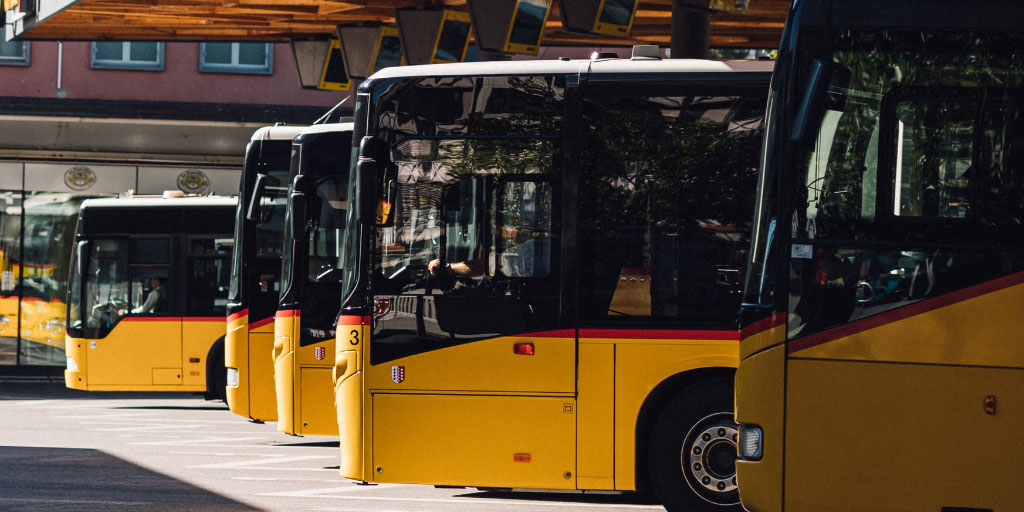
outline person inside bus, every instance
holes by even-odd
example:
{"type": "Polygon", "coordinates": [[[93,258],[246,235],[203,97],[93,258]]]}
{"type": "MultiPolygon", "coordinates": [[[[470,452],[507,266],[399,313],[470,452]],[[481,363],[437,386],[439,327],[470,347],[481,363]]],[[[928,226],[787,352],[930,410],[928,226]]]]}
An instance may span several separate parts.
{"type": "Polygon", "coordinates": [[[446,263],[442,269],[440,263],[440,259],[433,259],[428,264],[428,271],[433,276],[438,276],[448,273],[464,277],[478,277],[484,275],[484,265],[482,260],[471,260],[446,263]]]}
{"type": "Polygon", "coordinates": [[[167,296],[165,284],[167,279],[163,277],[152,277],[150,280],[151,289],[146,299],[142,305],[131,310],[132,314],[163,312],[167,310],[167,296]]]}

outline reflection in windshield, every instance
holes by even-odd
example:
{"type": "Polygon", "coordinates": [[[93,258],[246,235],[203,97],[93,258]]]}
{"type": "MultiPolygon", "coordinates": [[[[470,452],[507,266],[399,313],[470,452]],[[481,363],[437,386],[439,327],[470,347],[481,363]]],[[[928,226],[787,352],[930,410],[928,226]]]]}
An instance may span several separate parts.
{"type": "Polygon", "coordinates": [[[1018,36],[996,34],[868,32],[849,30],[835,33],[831,66],[845,79],[831,82],[816,138],[797,160],[798,184],[794,189],[791,229],[794,259],[790,274],[789,336],[804,335],[1024,269],[1020,240],[1024,239],[1024,60],[1024,41],[1018,36]]]}

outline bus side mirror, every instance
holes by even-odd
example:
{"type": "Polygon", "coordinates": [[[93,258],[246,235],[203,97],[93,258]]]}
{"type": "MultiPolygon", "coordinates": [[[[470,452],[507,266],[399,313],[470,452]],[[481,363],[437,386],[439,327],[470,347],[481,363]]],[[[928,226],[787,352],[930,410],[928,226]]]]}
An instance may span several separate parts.
{"type": "Polygon", "coordinates": [[[383,157],[386,146],[383,140],[370,136],[364,136],[360,142],[359,153],[355,171],[354,203],[356,207],[357,220],[361,223],[372,223],[385,226],[390,219],[390,203],[381,199],[378,195],[375,186],[379,177],[380,166],[379,161],[383,157]],[[377,215],[379,210],[382,215],[377,215]]]}
{"type": "Polygon", "coordinates": [[[813,59],[805,91],[792,125],[789,137],[790,142],[806,146],[811,145],[819,129],[825,110],[843,111],[846,101],[846,96],[842,91],[848,88],[852,73],[850,69],[840,65],[829,64],[819,59],[813,59]]]}
{"type": "Polygon", "coordinates": [[[293,239],[298,239],[305,236],[307,225],[307,204],[305,191],[308,180],[306,176],[301,174],[295,176],[291,189],[290,200],[290,208],[289,215],[291,223],[290,227],[293,239]]]}
{"type": "Polygon", "coordinates": [[[246,219],[252,221],[257,220],[261,198],[265,190],[266,184],[268,177],[267,175],[261,173],[257,174],[250,203],[247,206],[246,215],[246,219]]]}
{"type": "Polygon", "coordinates": [[[75,255],[76,259],[76,264],[80,276],[84,276],[85,274],[86,254],[88,254],[91,242],[87,240],[85,241],[80,241],[77,246],[75,255]]]}

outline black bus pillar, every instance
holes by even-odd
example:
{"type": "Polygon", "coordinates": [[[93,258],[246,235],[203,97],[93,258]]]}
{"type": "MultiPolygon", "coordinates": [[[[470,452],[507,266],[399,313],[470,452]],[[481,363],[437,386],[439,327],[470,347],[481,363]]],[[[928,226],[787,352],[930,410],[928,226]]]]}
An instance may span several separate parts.
{"type": "Polygon", "coordinates": [[[671,58],[707,58],[709,49],[710,13],[707,0],[673,0],[671,17],[671,58]]]}

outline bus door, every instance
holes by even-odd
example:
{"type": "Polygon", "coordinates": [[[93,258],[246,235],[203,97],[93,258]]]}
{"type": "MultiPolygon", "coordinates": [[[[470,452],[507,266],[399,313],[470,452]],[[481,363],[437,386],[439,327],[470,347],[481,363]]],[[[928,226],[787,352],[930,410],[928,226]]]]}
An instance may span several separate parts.
{"type": "MultiPolygon", "coordinates": [[[[231,238],[192,237],[188,241],[188,257],[185,261],[185,313],[181,325],[181,357],[184,364],[183,383],[187,385],[205,386],[208,381],[206,376],[208,356],[214,359],[209,367],[218,372],[225,372],[219,353],[211,354],[211,348],[217,340],[226,336],[224,317],[227,304],[227,293],[230,275],[231,238]]],[[[221,382],[220,376],[210,382],[221,382]]]]}
{"type": "Polygon", "coordinates": [[[175,307],[174,300],[177,284],[171,280],[170,256],[171,242],[168,237],[92,240],[86,283],[87,327],[100,327],[107,335],[87,340],[88,381],[90,386],[175,386],[183,383],[181,314],[175,307]]]}
{"type": "Polygon", "coordinates": [[[575,489],[575,330],[559,330],[558,188],[549,176],[465,176],[439,182],[429,180],[388,185],[392,195],[389,226],[380,229],[375,261],[376,292],[368,378],[373,408],[373,465],[387,481],[416,482],[448,475],[447,485],[489,485],[575,489]]]}

